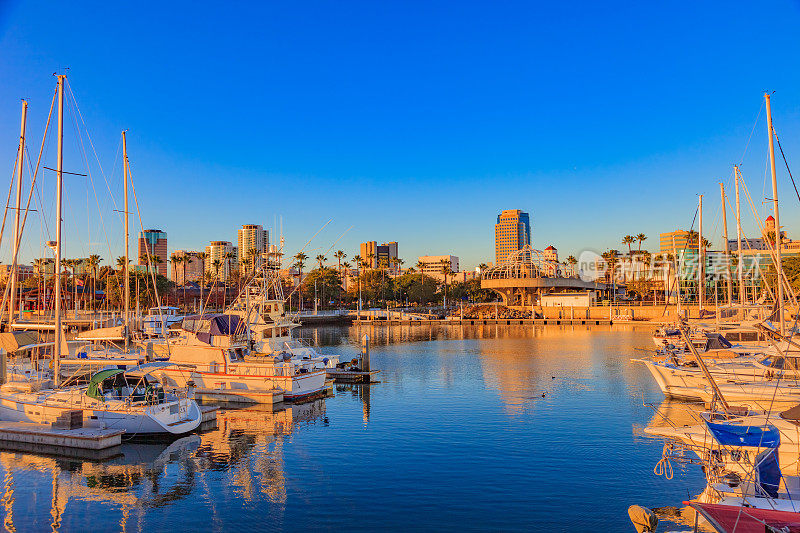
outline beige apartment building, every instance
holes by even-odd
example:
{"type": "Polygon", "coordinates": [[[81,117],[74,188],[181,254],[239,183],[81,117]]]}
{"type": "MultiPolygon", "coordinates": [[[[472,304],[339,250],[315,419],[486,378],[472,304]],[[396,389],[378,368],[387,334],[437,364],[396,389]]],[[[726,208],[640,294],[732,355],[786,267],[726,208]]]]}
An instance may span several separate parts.
{"type": "Polygon", "coordinates": [[[211,241],[205,249],[207,256],[205,263],[205,270],[213,277],[217,277],[217,268],[214,261],[219,261],[219,279],[226,282],[229,278],[231,270],[237,267],[236,263],[238,255],[238,249],[228,241],[211,241]]]}
{"type": "Polygon", "coordinates": [[[268,230],[264,230],[262,225],[254,224],[247,224],[242,226],[238,231],[238,243],[237,266],[245,265],[245,269],[249,271],[252,266],[256,268],[260,267],[264,258],[263,254],[269,251],[269,234],[268,230]]]}
{"type": "MultiPolygon", "coordinates": [[[[424,274],[439,280],[444,280],[443,267],[443,262],[449,266],[451,272],[458,273],[460,269],[459,266],[459,259],[457,256],[449,255],[437,255],[435,256],[422,256],[418,257],[418,263],[421,263],[421,269],[424,274]]],[[[449,274],[447,279],[450,279],[449,274]]]]}

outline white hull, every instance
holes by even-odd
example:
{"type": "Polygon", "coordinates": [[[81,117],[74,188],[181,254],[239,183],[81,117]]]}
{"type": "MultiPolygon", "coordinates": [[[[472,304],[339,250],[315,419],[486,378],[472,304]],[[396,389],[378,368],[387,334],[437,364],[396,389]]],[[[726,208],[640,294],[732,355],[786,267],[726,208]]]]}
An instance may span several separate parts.
{"type": "MultiPolygon", "coordinates": [[[[136,406],[126,408],[120,404],[117,409],[110,405],[105,406],[100,402],[89,402],[78,404],[51,399],[40,400],[41,395],[21,393],[17,394],[0,393],[0,420],[49,424],[66,411],[81,409],[83,413],[83,422],[85,427],[98,427],[123,430],[130,435],[179,434],[191,432],[201,424],[201,414],[199,408],[193,400],[185,399],[160,404],[136,406]]],[[[107,402],[114,404],[123,402],[107,402]]]]}
{"type": "MultiPolygon", "coordinates": [[[[288,376],[270,375],[266,372],[261,375],[254,375],[250,373],[234,373],[238,369],[231,369],[230,373],[195,370],[190,371],[172,368],[164,371],[162,379],[166,383],[180,387],[186,387],[190,381],[196,386],[201,388],[248,392],[267,392],[277,389],[281,390],[285,399],[295,399],[320,393],[325,390],[325,382],[326,374],[325,370],[320,370],[288,376]]],[[[241,372],[258,369],[245,364],[241,372]]]]}

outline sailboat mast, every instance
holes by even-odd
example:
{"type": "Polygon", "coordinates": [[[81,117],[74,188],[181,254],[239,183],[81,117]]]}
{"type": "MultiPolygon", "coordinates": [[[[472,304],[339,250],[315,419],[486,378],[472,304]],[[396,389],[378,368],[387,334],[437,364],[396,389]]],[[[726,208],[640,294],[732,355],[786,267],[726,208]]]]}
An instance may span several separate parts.
{"type": "Polygon", "coordinates": [[[27,101],[22,100],[21,124],[20,129],[20,137],[18,151],[16,183],[16,208],[14,216],[14,225],[12,250],[12,262],[10,276],[9,324],[14,321],[14,315],[17,305],[17,274],[18,268],[17,263],[19,239],[19,235],[22,183],[26,127],[27,105],[27,101]]]}
{"type": "Polygon", "coordinates": [[[61,252],[62,242],[61,238],[62,226],[63,147],[63,112],[65,75],[58,75],[58,112],[57,135],[57,183],[56,216],[56,236],[55,259],[55,285],[54,289],[55,307],[55,340],[53,356],[54,362],[54,385],[58,387],[60,379],[60,356],[62,337],[61,297],[61,252]]]}
{"type": "Polygon", "coordinates": [[[783,309],[783,285],[782,272],[781,249],[781,228],[779,220],[778,195],[775,158],[773,139],[774,135],[772,121],[770,99],[770,95],[765,92],[766,110],[769,140],[769,152],[773,194],[773,207],[775,222],[775,250],[777,281],[777,294],[780,330],[781,335],[785,335],[785,325],[783,309]]]}
{"type": "Polygon", "coordinates": [[[698,237],[698,294],[699,310],[702,311],[704,302],[705,290],[705,262],[703,240],[703,195],[699,195],[699,214],[698,237]]]}
{"type": "Polygon", "coordinates": [[[735,174],[735,187],[737,231],[737,240],[738,258],[737,273],[739,288],[739,302],[742,307],[745,303],[746,295],[743,278],[742,247],[742,233],[741,228],[739,182],[739,168],[735,164],[734,168],[735,174]]]}
{"type": "Polygon", "coordinates": [[[730,254],[728,236],[726,197],[723,183],[720,182],[720,186],[722,206],[723,228],[724,248],[727,273],[727,303],[729,307],[732,303],[732,273],[730,263],[730,254]]]}
{"type": "Polygon", "coordinates": [[[128,196],[128,182],[129,174],[126,139],[126,131],[122,131],[123,155],[124,193],[124,219],[125,233],[124,240],[125,244],[124,267],[124,319],[125,347],[126,353],[129,347],[129,294],[130,290],[129,275],[129,219],[128,196]]]}

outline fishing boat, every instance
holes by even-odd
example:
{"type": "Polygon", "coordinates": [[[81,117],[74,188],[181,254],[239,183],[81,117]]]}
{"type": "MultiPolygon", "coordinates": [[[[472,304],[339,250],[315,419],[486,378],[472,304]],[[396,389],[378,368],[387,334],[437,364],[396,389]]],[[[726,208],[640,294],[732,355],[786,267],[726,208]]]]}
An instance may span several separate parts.
{"type": "Polygon", "coordinates": [[[144,334],[149,337],[159,337],[165,334],[167,330],[173,325],[181,321],[184,317],[178,314],[179,308],[170,306],[159,306],[148,309],[148,314],[143,317],[142,324],[142,329],[144,334]]]}
{"type": "Polygon", "coordinates": [[[169,361],[182,366],[165,368],[162,373],[164,381],[179,387],[193,385],[201,389],[211,389],[241,396],[243,401],[270,402],[274,391],[278,390],[282,392],[284,399],[295,400],[323,393],[326,389],[324,369],[319,369],[313,361],[302,362],[286,352],[276,354],[259,352],[250,348],[249,333],[246,322],[237,315],[227,314],[206,314],[184,317],[176,337],[168,339],[170,356],[169,361]]]}

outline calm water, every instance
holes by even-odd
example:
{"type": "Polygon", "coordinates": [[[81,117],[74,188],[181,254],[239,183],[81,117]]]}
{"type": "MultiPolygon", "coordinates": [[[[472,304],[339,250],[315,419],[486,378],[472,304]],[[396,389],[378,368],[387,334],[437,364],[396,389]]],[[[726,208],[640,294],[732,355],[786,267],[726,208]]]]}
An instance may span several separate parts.
{"type": "MultiPolygon", "coordinates": [[[[122,455],[103,462],[74,460],[10,451],[0,452],[4,496],[0,508],[6,528],[19,531],[66,530],[178,531],[251,529],[293,531],[334,530],[372,530],[633,531],[625,511],[633,502],[651,507],[673,505],[703,490],[704,482],[698,467],[676,468],[672,482],[652,474],[663,445],[636,435],[654,416],[646,402],[660,404],[663,398],[644,367],[628,362],[638,354],[633,348],[650,346],[648,328],[516,327],[427,327],[361,328],[372,336],[372,363],[382,382],[368,387],[338,386],[334,397],[273,412],[269,409],[230,410],[220,413],[217,429],[170,443],[123,445],[122,455]]],[[[318,341],[326,352],[357,355],[358,328],[321,328],[301,333],[318,341]]]]}

